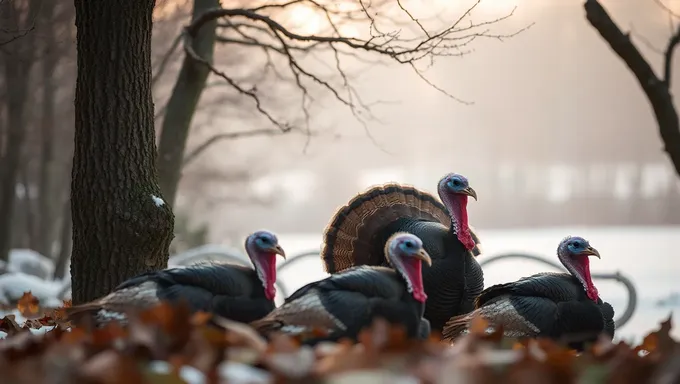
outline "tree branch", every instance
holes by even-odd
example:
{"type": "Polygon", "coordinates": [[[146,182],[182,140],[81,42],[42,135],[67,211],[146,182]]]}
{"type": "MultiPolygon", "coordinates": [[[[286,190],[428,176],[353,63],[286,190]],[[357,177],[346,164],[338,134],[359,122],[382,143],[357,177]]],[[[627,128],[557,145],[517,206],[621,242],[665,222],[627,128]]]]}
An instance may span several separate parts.
{"type": "Polygon", "coordinates": [[[179,45],[181,41],[181,34],[175,38],[175,39],[161,60],[158,67],[154,72],[152,76],[151,83],[152,89],[165,71],[170,60],[170,59],[176,50],[179,45]]]}
{"type": "MultiPolygon", "coordinates": [[[[309,106],[313,100],[310,87],[314,85],[331,94],[335,100],[347,107],[376,146],[380,147],[370,133],[367,124],[367,120],[378,120],[373,114],[368,103],[364,102],[350,82],[344,68],[342,59],[348,56],[364,60],[358,53],[374,54],[410,66],[420,78],[434,89],[452,99],[465,104],[472,104],[456,97],[429,81],[415,63],[425,58],[462,56],[472,51],[466,47],[478,38],[492,38],[500,41],[518,34],[532,25],[505,35],[491,34],[487,28],[492,24],[502,21],[513,15],[514,10],[508,14],[494,20],[477,23],[468,20],[472,12],[481,0],[477,2],[446,27],[432,32],[428,31],[422,21],[409,12],[399,0],[395,9],[408,17],[409,27],[417,26],[419,37],[408,38],[400,36],[400,32],[383,32],[378,25],[377,16],[387,17],[392,26],[401,24],[390,16],[382,16],[388,12],[374,12],[373,3],[360,0],[352,10],[337,10],[326,6],[315,0],[291,0],[283,3],[271,3],[250,9],[244,8],[233,9],[217,8],[211,9],[196,17],[183,31],[185,50],[188,56],[208,67],[216,75],[227,81],[237,92],[253,100],[258,111],[285,133],[291,126],[273,115],[263,104],[255,84],[248,88],[226,72],[218,70],[214,65],[195,53],[192,48],[192,39],[205,23],[219,19],[218,26],[224,34],[216,39],[220,42],[259,49],[265,54],[265,75],[271,70],[277,78],[292,82],[301,93],[301,108],[308,136],[307,146],[311,131],[309,106]],[[291,6],[306,6],[325,19],[327,26],[318,34],[307,35],[294,32],[274,19],[283,10],[291,6]],[[331,53],[335,60],[334,73],[340,76],[341,84],[337,85],[312,70],[301,62],[304,55],[309,55],[313,52],[331,53]],[[370,37],[362,38],[342,36],[340,22],[356,23],[361,21],[370,24],[370,37]],[[284,76],[277,71],[272,57],[280,59],[290,77],[284,76]]],[[[379,1],[380,6],[394,3],[379,1]]]]}
{"type": "Polygon", "coordinates": [[[15,35],[11,37],[4,41],[0,41],[0,46],[2,46],[10,43],[25,36],[36,28],[34,24],[29,27],[29,28],[19,31],[11,31],[4,29],[1,31],[4,33],[10,34],[11,33],[15,33],[15,35]]]}
{"type": "Polygon", "coordinates": [[[680,42],[680,25],[679,23],[676,32],[671,36],[664,54],[664,81],[669,89],[671,85],[671,80],[673,59],[673,55],[676,48],[680,42]]]}
{"type": "Polygon", "coordinates": [[[258,136],[271,136],[285,133],[286,131],[271,129],[259,129],[248,131],[223,133],[212,136],[196,147],[184,157],[182,168],[186,167],[208,148],[214,144],[221,141],[258,136]]]}
{"type": "Polygon", "coordinates": [[[587,20],[599,33],[611,48],[628,67],[635,76],[646,95],[653,109],[658,125],[660,135],[664,143],[664,149],[668,154],[675,167],[676,172],[680,177],[680,124],[670,91],[671,63],[673,52],[680,39],[680,29],[670,40],[665,53],[664,80],[658,77],[650,65],[631,41],[629,34],[624,34],[597,0],[586,0],[584,6],[587,20]]]}

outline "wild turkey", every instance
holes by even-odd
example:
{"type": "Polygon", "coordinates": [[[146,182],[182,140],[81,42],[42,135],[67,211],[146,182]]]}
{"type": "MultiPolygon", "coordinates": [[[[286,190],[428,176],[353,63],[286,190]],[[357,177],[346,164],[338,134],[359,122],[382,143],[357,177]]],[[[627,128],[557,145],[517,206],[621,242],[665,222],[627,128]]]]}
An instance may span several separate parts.
{"type": "Polygon", "coordinates": [[[259,231],[248,236],[245,242],[245,249],[255,268],[229,264],[209,263],[193,265],[183,268],[174,268],[146,273],[130,279],[121,284],[110,294],[92,302],[70,308],[66,311],[70,318],[76,321],[89,313],[94,315],[96,323],[101,324],[111,320],[125,320],[123,311],[131,307],[143,308],[156,304],[161,300],[177,302],[183,299],[189,304],[192,310],[210,312],[228,319],[246,323],[263,317],[275,308],[276,254],[285,258],[285,253],[279,244],[276,235],[266,231],[259,231]]]}
{"type": "Polygon", "coordinates": [[[613,318],[614,310],[610,304],[602,301],[591,278],[589,263],[589,256],[600,258],[599,252],[581,237],[567,237],[560,242],[557,251],[557,257],[570,273],[541,273],[522,278],[515,282],[495,285],[484,290],[475,302],[476,309],[472,313],[452,318],[447,324],[443,333],[444,338],[452,340],[465,332],[470,320],[477,314],[496,326],[501,326],[506,337],[546,337],[563,341],[573,348],[582,349],[584,342],[595,340],[599,334],[604,333],[611,339],[614,335],[615,327],[613,318]]]}
{"type": "Polygon", "coordinates": [[[471,188],[467,179],[461,175],[452,173],[443,177],[438,184],[438,192],[443,204],[430,194],[408,186],[389,184],[372,188],[354,198],[346,205],[340,208],[332,219],[324,234],[324,244],[321,255],[327,273],[335,273],[357,265],[385,265],[382,248],[388,237],[397,232],[411,233],[421,238],[425,249],[432,258],[432,266],[423,270],[424,289],[429,298],[426,305],[424,317],[428,319],[433,330],[441,331],[445,323],[453,316],[470,312],[473,308],[473,301],[483,288],[483,274],[481,268],[473,256],[480,254],[479,241],[468,225],[467,207],[468,197],[477,198],[476,192],[471,188]]]}
{"type": "Polygon", "coordinates": [[[286,299],[285,303],[260,320],[250,324],[266,336],[275,331],[290,333],[303,333],[307,330],[320,329],[329,333],[324,338],[306,340],[309,345],[324,339],[333,341],[345,337],[355,340],[361,329],[369,325],[378,316],[392,323],[405,325],[407,336],[425,338],[429,335],[429,324],[422,316],[427,296],[423,287],[421,271],[423,263],[430,265],[431,259],[423,247],[422,241],[412,234],[396,233],[391,236],[383,247],[384,252],[391,268],[376,266],[360,266],[344,270],[319,281],[305,285],[286,299]]]}

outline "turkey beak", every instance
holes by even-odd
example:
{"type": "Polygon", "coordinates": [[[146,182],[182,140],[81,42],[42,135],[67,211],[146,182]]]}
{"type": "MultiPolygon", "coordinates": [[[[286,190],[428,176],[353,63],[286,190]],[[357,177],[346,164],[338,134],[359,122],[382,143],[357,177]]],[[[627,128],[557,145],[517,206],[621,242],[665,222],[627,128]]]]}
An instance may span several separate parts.
{"type": "Polygon", "coordinates": [[[468,187],[462,190],[461,193],[471,197],[475,199],[476,202],[477,200],[477,196],[476,192],[473,188],[468,186],[468,187]]]}
{"type": "Polygon", "coordinates": [[[589,245],[583,253],[582,251],[582,255],[589,256],[594,256],[598,258],[599,259],[601,259],[599,252],[594,248],[590,246],[589,245]]]}
{"type": "Polygon", "coordinates": [[[281,255],[284,259],[286,259],[286,255],[285,252],[281,246],[277,244],[276,246],[270,248],[269,251],[275,254],[281,255]]]}
{"type": "Polygon", "coordinates": [[[428,253],[424,250],[426,249],[420,249],[415,255],[415,257],[425,263],[429,266],[431,266],[432,262],[430,257],[428,253]]]}

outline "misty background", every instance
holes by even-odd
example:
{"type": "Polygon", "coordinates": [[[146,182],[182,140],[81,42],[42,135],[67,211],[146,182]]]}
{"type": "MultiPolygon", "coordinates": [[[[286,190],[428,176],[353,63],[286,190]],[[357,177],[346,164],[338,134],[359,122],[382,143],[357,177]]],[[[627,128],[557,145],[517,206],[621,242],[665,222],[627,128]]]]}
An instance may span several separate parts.
{"type": "MultiPolygon", "coordinates": [[[[634,317],[618,333],[619,337],[640,337],[672,312],[680,316],[680,301],[659,307],[656,302],[680,291],[676,282],[680,269],[677,246],[680,241],[680,181],[663,149],[652,110],[635,77],[586,19],[582,0],[482,0],[469,17],[474,22],[489,22],[487,33],[458,48],[459,55],[419,64],[423,79],[409,66],[366,55],[344,60],[343,73],[369,111],[344,105],[322,87],[310,87],[309,122],[303,122],[300,89],[273,75],[261,75],[270,63],[255,49],[221,41],[215,46],[214,65],[260,90],[268,110],[297,129],[282,134],[243,97],[217,75],[211,74],[193,120],[182,174],[175,206],[176,223],[172,254],[177,254],[205,244],[221,244],[241,250],[244,237],[258,229],[274,230],[289,257],[305,251],[319,251],[323,230],[337,208],[371,185],[393,182],[407,183],[435,194],[437,181],[449,171],[465,175],[480,198],[468,204],[470,223],[478,230],[485,250],[479,261],[506,252],[524,252],[553,260],[558,242],[567,235],[584,236],[603,256],[591,264],[594,272],[620,272],[634,281],[639,301],[634,317]],[[223,135],[262,130],[254,136],[228,139],[223,135]]],[[[56,4],[49,24],[39,24],[34,33],[43,53],[30,72],[22,160],[19,164],[12,213],[9,218],[12,249],[32,249],[56,261],[55,278],[69,279],[68,262],[71,224],[69,198],[74,125],[73,106],[76,56],[73,4],[56,4]],[[49,87],[54,101],[53,119],[41,120],[42,97],[49,87]]],[[[183,49],[171,50],[181,29],[189,22],[192,0],[159,0],[155,10],[152,54],[157,133],[163,122],[167,102],[184,56],[183,49]]],[[[657,71],[662,72],[663,50],[679,19],[674,19],[656,0],[601,0],[602,5],[657,71]]],[[[433,31],[461,16],[475,1],[403,1],[433,31]]],[[[550,269],[534,262],[508,260],[484,266],[486,286],[550,269]]],[[[324,18],[300,6],[275,16],[292,31],[312,35],[324,27],[324,18]]],[[[318,258],[311,257],[279,274],[289,292],[308,282],[325,276],[318,258]]],[[[329,53],[308,56],[300,60],[335,84],[344,83],[329,53]]],[[[626,291],[617,282],[595,281],[601,294],[620,314],[626,307],[626,291]]],[[[342,34],[366,36],[371,24],[366,21],[346,24],[342,34]]],[[[0,116],[8,116],[11,92],[0,93],[0,116]]],[[[396,22],[392,28],[409,37],[419,32],[396,22]]],[[[680,0],[665,0],[662,4],[680,15],[680,0]]],[[[8,152],[7,136],[0,121],[0,150],[8,152]]],[[[246,1],[223,1],[223,7],[248,6],[246,1]]],[[[674,80],[670,92],[680,95],[680,81],[674,80]]],[[[10,85],[10,78],[3,72],[0,84],[10,85]]],[[[672,70],[680,72],[677,55],[672,70]]],[[[18,56],[4,55],[7,64],[18,56]]]]}

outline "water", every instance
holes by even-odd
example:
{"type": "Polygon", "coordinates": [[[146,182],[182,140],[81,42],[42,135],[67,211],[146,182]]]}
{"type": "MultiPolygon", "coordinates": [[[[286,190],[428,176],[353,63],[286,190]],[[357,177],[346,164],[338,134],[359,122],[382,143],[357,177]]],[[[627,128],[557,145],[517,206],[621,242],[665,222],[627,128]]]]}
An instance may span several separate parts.
{"type": "MultiPolygon", "coordinates": [[[[638,297],[637,308],[633,316],[624,326],[617,330],[617,339],[638,340],[650,331],[658,328],[658,324],[672,313],[675,319],[680,319],[680,307],[659,308],[655,306],[657,300],[680,290],[680,264],[675,247],[680,239],[680,227],[566,227],[562,228],[510,230],[479,230],[484,252],[479,261],[501,253],[514,252],[531,253],[557,262],[555,254],[557,245],[566,235],[577,235],[588,239],[592,245],[600,251],[602,259],[591,260],[592,273],[613,273],[618,271],[634,282],[638,297]]],[[[515,280],[521,277],[543,271],[553,271],[551,267],[534,262],[514,259],[495,262],[484,267],[486,286],[515,280]]],[[[327,276],[318,257],[309,257],[280,272],[279,276],[289,293],[305,284],[327,276]]],[[[288,255],[293,256],[306,251],[320,251],[321,234],[276,234],[288,255]]],[[[601,296],[614,307],[617,317],[626,309],[627,291],[620,283],[600,280],[595,281],[601,296]]],[[[680,339],[680,325],[671,332],[675,337],[680,339]]],[[[283,300],[280,293],[276,301],[283,300]]]]}

